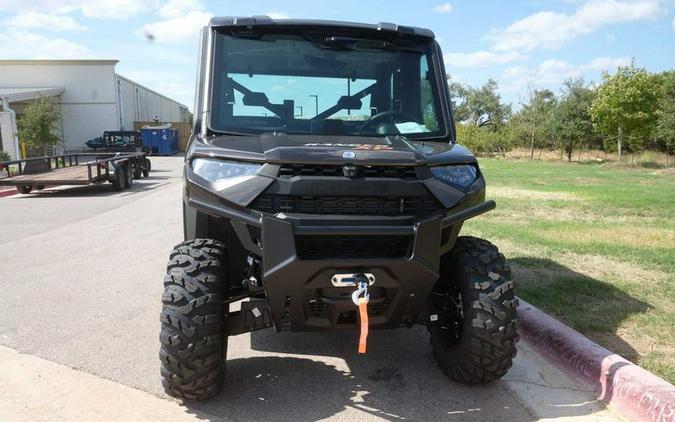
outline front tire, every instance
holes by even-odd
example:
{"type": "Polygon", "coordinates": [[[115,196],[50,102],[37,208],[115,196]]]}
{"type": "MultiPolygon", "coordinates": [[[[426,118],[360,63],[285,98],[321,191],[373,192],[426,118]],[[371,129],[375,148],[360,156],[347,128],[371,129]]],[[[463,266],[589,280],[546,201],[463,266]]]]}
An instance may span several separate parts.
{"type": "Polygon", "coordinates": [[[160,352],[162,382],[165,390],[169,395],[179,398],[191,400],[202,400],[217,395],[224,377],[225,359],[227,347],[227,337],[223,335],[223,321],[224,315],[223,294],[226,284],[223,267],[225,248],[222,243],[214,240],[197,239],[184,242],[176,246],[171,254],[164,283],[163,308],[161,315],[160,352]]]}
{"type": "Polygon", "coordinates": [[[21,185],[17,187],[17,191],[22,194],[29,194],[32,190],[33,189],[32,186],[22,185],[21,185]]]}
{"type": "Polygon", "coordinates": [[[493,244],[485,240],[471,237],[459,237],[451,252],[442,258],[440,279],[430,299],[430,319],[437,319],[430,323],[431,342],[434,354],[440,366],[452,380],[470,384],[484,384],[500,378],[508,371],[517,352],[516,345],[518,338],[516,320],[516,309],[518,302],[515,295],[510,269],[504,257],[493,244]]]}

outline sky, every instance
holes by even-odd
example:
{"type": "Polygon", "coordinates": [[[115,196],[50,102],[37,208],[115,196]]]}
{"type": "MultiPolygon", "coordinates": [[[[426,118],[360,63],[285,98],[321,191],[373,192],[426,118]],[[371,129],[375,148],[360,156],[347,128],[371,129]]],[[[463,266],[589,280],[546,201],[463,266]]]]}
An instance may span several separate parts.
{"type": "Polygon", "coordinates": [[[383,21],[429,28],[434,32],[443,50],[447,70],[453,80],[479,87],[490,77],[498,82],[503,99],[517,106],[526,98],[528,89],[548,88],[557,91],[566,78],[582,76],[587,82],[600,81],[603,71],[613,72],[617,66],[632,63],[655,73],[675,68],[675,0],[495,0],[483,1],[457,0],[446,2],[419,0],[343,0],[339,2],[322,0],[282,1],[254,0],[241,1],[173,0],[0,0],[0,59],[53,59],[66,58],[118,59],[117,72],[193,108],[198,32],[212,16],[240,16],[264,14],[274,18],[327,19],[375,23],[383,21]]]}

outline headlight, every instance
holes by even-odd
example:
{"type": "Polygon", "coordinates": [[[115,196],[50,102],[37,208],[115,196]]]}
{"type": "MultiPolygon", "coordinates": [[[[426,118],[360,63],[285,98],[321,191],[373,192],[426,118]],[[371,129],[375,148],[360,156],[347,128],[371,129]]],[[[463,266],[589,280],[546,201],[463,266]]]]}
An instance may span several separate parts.
{"type": "Polygon", "coordinates": [[[197,158],[192,161],[192,168],[195,173],[205,179],[215,184],[217,189],[221,190],[237,184],[248,179],[254,175],[262,165],[258,164],[208,159],[197,158]]]}
{"type": "Polygon", "coordinates": [[[468,187],[476,180],[477,170],[475,166],[471,165],[454,165],[450,166],[445,166],[431,167],[431,171],[434,177],[446,183],[464,188],[468,187]]]}

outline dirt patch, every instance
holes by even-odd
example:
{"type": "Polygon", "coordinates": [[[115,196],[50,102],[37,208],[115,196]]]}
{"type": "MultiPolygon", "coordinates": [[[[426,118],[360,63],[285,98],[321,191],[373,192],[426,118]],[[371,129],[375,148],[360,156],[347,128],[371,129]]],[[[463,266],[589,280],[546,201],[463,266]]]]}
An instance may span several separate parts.
{"type": "Polygon", "coordinates": [[[662,176],[675,175],[675,168],[671,167],[669,168],[661,169],[653,172],[651,173],[658,176],[662,176]]]}
{"type": "Polygon", "coordinates": [[[609,244],[630,245],[653,247],[661,247],[668,244],[672,245],[675,244],[675,231],[664,228],[638,227],[622,225],[614,228],[597,228],[589,227],[584,230],[576,230],[572,231],[563,229],[548,230],[547,233],[556,238],[566,241],[582,243],[593,243],[600,242],[609,244]]]}
{"type": "Polygon", "coordinates": [[[589,255],[567,252],[551,256],[538,249],[525,247],[503,239],[493,240],[507,259],[519,256],[552,258],[557,262],[577,272],[596,279],[612,281],[635,280],[641,280],[648,283],[662,283],[666,280],[672,279],[672,275],[662,271],[644,268],[632,263],[616,260],[600,255],[589,255]]]}
{"type": "Polygon", "coordinates": [[[529,199],[539,201],[555,200],[572,201],[577,201],[583,199],[578,196],[568,192],[553,192],[541,191],[519,188],[495,186],[488,186],[486,193],[487,197],[505,198],[512,199],[529,199]]]}
{"type": "MultiPolygon", "coordinates": [[[[567,207],[548,207],[540,204],[535,207],[526,207],[519,210],[499,208],[488,214],[483,218],[498,220],[510,225],[515,224],[527,225],[536,220],[557,221],[570,221],[577,222],[581,221],[590,223],[597,222],[607,222],[608,218],[576,209],[567,207]]],[[[622,217],[610,217],[608,221],[626,222],[635,220],[634,218],[622,217]]]]}

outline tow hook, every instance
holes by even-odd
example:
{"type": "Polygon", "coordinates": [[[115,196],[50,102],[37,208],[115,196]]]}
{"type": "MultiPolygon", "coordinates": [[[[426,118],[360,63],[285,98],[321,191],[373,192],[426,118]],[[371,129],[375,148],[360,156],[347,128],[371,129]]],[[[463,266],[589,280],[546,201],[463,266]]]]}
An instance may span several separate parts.
{"type": "Polygon", "coordinates": [[[368,285],[368,280],[366,276],[358,273],[357,278],[358,288],[352,294],[352,301],[358,308],[360,332],[358,347],[358,354],[365,354],[367,349],[367,340],[369,329],[369,322],[367,305],[369,301],[368,285]]]}

